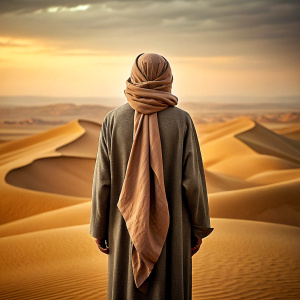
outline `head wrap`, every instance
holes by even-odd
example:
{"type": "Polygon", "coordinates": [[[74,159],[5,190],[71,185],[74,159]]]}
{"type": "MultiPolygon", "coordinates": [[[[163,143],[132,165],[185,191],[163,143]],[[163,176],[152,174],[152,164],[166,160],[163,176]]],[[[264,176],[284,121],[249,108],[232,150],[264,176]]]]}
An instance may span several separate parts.
{"type": "Polygon", "coordinates": [[[171,106],[175,106],[178,102],[178,98],[171,93],[173,77],[169,63],[164,57],[153,53],[143,53],[138,55],[132,68],[131,75],[127,80],[124,92],[130,105],[135,111],[134,117],[133,142],[120,197],[117,205],[124,219],[132,241],[132,264],[135,283],[138,289],[145,293],[148,289],[148,278],[161,253],[169,229],[169,212],[164,183],[162,152],[157,112],[171,106]]]}

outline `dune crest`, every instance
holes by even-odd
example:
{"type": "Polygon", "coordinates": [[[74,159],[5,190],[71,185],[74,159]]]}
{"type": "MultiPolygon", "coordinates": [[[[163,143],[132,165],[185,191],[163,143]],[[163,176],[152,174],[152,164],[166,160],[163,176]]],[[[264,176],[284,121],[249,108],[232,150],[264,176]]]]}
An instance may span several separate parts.
{"type": "Polygon", "coordinates": [[[272,131],[255,122],[255,126],[248,130],[238,134],[235,134],[235,137],[242,141],[258,153],[270,155],[280,157],[291,161],[300,164],[300,141],[294,140],[284,136],[279,135],[272,131]]]}
{"type": "Polygon", "coordinates": [[[78,122],[80,126],[84,128],[85,131],[83,135],[71,142],[56,149],[56,151],[63,155],[80,157],[91,158],[95,159],[98,145],[99,134],[101,128],[101,124],[89,121],[79,119],[78,122]]]}
{"type": "Polygon", "coordinates": [[[57,194],[67,195],[77,197],[91,197],[91,190],[90,183],[93,177],[93,174],[95,159],[90,158],[67,156],[62,155],[57,157],[48,157],[34,160],[33,162],[28,165],[13,170],[8,173],[5,179],[7,183],[30,190],[40,191],[57,194]]]}
{"type": "Polygon", "coordinates": [[[300,205],[299,201],[300,189],[300,145],[298,141],[280,135],[268,129],[247,117],[241,117],[222,124],[217,124],[214,131],[214,124],[210,124],[201,128],[201,124],[196,126],[201,148],[205,169],[210,205],[210,212],[212,217],[254,220],[300,226],[300,205]]]}
{"type": "MultiPolygon", "coordinates": [[[[56,151],[57,148],[70,143],[77,139],[85,133],[85,129],[80,124],[77,119],[69,123],[23,139],[9,142],[0,145],[0,188],[1,192],[0,205],[0,224],[2,224],[37,214],[55,209],[60,208],[79,203],[89,201],[88,197],[69,196],[55,193],[49,193],[49,190],[45,191],[41,188],[38,191],[12,185],[6,182],[5,178],[9,172],[29,165],[38,159],[55,158],[62,156],[62,154],[56,151]]],[[[23,182],[25,176],[29,184],[45,184],[45,182],[38,180],[33,181],[34,178],[23,172],[19,177],[23,182]]],[[[37,170],[43,174],[47,174],[47,168],[42,170],[37,170]]],[[[15,175],[14,184],[19,180],[15,175]]],[[[48,174],[50,179],[52,174],[48,174]]],[[[72,189],[71,185],[68,189],[72,189]]]]}

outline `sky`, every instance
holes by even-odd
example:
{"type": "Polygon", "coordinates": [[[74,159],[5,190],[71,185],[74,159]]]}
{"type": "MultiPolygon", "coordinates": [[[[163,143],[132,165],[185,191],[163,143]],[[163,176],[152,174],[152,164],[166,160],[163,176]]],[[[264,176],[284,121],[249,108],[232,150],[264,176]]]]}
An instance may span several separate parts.
{"type": "Polygon", "coordinates": [[[169,1],[130,1],[36,0],[0,0],[0,95],[24,95],[62,97],[124,97],[125,82],[129,76],[136,56],[142,53],[157,53],[164,56],[170,63],[174,79],[172,92],[180,99],[213,96],[274,97],[300,95],[300,1],[284,0],[249,1],[245,0],[169,1]]]}

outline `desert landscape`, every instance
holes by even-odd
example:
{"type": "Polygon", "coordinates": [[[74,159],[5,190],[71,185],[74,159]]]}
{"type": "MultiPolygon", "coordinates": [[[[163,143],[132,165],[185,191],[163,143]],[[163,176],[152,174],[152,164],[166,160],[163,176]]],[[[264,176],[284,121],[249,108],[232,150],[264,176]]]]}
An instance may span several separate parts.
{"type": "Polygon", "coordinates": [[[192,258],[192,300],[300,300],[300,53],[299,49],[300,1],[253,1],[187,0],[125,1],[33,0],[27,1],[3,0],[0,11],[0,294],[0,300],[65,300],[69,299],[98,300],[107,299],[108,256],[100,251],[90,233],[92,183],[100,130],[106,113],[127,102],[126,92],[129,78],[146,79],[147,83],[140,86],[151,88],[149,70],[155,71],[160,81],[168,68],[153,69],[156,64],[139,64],[137,58],[144,53],[158,54],[167,60],[171,68],[172,82],[166,80],[159,90],[171,89],[172,94],[178,98],[177,107],[188,112],[195,123],[205,170],[212,234],[203,239],[200,249],[192,258]],[[140,65],[143,76],[133,76],[134,64],[140,65]]]}
{"type": "MultiPolygon", "coordinates": [[[[300,299],[300,208],[299,204],[300,186],[300,132],[299,113],[281,112],[272,115],[272,122],[258,122],[254,116],[240,112],[224,121],[226,114],[220,120],[221,112],[215,113],[207,123],[197,110],[186,107],[195,122],[203,158],[208,189],[211,220],[211,226],[215,228],[214,233],[203,241],[199,252],[193,256],[193,299],[300,299]],[[282,121],[283,113],[288,120],[282,121]]],[[[1,192],[0,205],[0,252],[1,278],[0,283],[1,299],[106,299],[107,279],[107,256],[99,251],[93,239],[89,234],[91,185],[101,123],[105,115],[111,108],[99,107],[98,122],[86,113],[76,118],[76,109],[66,118],[55,117],[43,123],[32,122],[24,125],[21,121],[33,117],[23,113],[23,119],[15,117],[14,123],[2,122],[0,138],[0,188],[1,192]]],[[[1,120],[12,118],[2,109],[1,120]]]]}

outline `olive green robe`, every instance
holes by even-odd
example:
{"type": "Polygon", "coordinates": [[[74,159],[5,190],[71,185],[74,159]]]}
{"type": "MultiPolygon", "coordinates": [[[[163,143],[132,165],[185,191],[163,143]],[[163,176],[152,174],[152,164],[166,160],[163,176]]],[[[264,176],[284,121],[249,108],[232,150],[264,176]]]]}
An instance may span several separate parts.
{"type": "Polygon", "coordinates": [[[90,233],[94,238],[107,239],[109,248],[108,261],[108,276],[107,299],[111,300],[136,299],[140,300],[147,299],[163,300],[170,299],[175,300],[192,299],[192,272],[191,239],[192,234],[197,237],[204,238],[214,230],[210,226],[210,220],[206,184],[202,158],[198,139],[194,124],[189,114],[185,111],[175,106],[170,106],[157,113],[161,139],[164,177],[170,217],[170,224],[168,234],[160,256],[148,278],[149,282],[148,294],[144,294],[136,288],[133,275],[131,256],[131,250],[132,242],[124,220],[117,206],[123,183],[133,141],[134,109],[127,103],[107,113],[103,121],[100,132],[97,156],[95,165],[92,189],[92,200],[90,226],[90,233]]]}

